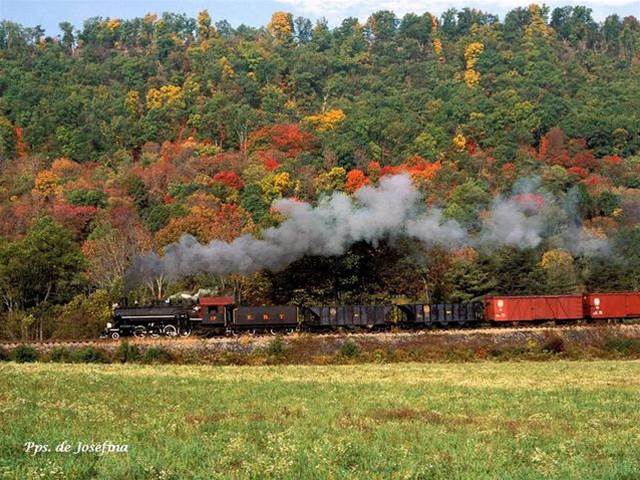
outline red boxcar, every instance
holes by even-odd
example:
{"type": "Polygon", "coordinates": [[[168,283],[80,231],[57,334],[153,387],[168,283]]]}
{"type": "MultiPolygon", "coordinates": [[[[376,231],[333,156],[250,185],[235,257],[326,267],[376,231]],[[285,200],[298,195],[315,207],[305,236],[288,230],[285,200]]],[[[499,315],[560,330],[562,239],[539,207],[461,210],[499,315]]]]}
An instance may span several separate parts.
{"type": "Polygon", "coordinates": [[[640,292],[622,292],[618,293],[592,293],[584,296],[584,305],[585,311],[590,318],[595,319],[635,318],[640,316],[640,292]]]}
{"type": "Polygon", "coordinates": [[[507,322],[549,320],[572,320],[584,318],[583,295],[551,295],[547,296],[521,296],[515,297],[503,296],[485,297],[485,318],[490,321],[507,322]]]}

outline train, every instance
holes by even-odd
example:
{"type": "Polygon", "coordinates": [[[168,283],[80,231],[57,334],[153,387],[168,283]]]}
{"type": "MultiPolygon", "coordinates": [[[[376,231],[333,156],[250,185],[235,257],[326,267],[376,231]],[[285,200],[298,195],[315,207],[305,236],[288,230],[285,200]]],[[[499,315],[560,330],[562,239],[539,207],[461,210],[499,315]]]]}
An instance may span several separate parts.
{"type": "Polygon", "coordinates": [[[114,305],[113,316],[101,336],[105,338],[118,339],[122,336],[160,336],[175,337],[195,334],[214,335],[267,332],[276,334],[298,331],[323,332],[342,330],[380,330],[393,328],[412,329],[479,327],[485,325],[503,325],[542,322],[566,322],[606,320],[619,320],[640,318],[640,292],[618,292],[560,295],[488,296],[476,301],[460,303],[429,303],[361,305],[322,305],[318,306],[290,305],[249,306],[236,304],[233,296],[203,296],[192,302],[166,302],[162,304],[145,306],[118,304],[114,305]]]}

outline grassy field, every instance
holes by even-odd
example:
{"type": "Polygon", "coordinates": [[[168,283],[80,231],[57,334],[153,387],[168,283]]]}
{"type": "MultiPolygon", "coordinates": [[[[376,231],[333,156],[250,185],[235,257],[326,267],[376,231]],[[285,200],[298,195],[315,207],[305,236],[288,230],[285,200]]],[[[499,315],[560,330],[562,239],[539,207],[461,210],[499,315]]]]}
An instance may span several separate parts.
{"type": "Polygon", "coordinates": [[[516,479],[537,478],[640,479],[640,361],[555,362],[439,364],[241,367],[36,364],[0,363],[0,478],[102,478],[107,479],[130,478],[289,478],[293,479],[390,478],[485,478],[516,479]],[[128,444],[128,453],[74,453],[78,442],[128,444]],[[51,449],[65,440],[73,446],[71,453],[25,453],[24,443],[48,444],[51,449]]]}

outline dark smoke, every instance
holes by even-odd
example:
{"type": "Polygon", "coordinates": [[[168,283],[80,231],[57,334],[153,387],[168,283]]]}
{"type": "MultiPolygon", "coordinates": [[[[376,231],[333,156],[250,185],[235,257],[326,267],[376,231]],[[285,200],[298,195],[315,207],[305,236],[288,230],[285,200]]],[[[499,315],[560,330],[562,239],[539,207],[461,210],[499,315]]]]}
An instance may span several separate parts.
{"type": "MultiPolygon", "coordinates": [[[[286,199],[276,201],[272,206],[286,218],[280,225],[265,230],[260,238],[246,234],[229,243],[215,240],[203,246],[192,235],[185,235],[177,242],[166,247],[163,257],[152,252],[137,258],[128,276],[128,284],[136,284],[146,278],[162,275],[174,279],[202,272],[221,275],[236,273],[248,274],[263,270],[277,271],[307,255],[334,256],[344,254],[353,243],[364,241],[374,244],[384,240],[402,236],[416,239],[426,246],[438,246],[453,249],[465,246],[488,249],[508,245],[526,248],[537,246],[542,241],[554,215],[554,201],[548,195],[543,197],[544,206],[531,205],[516,195],[495,199],[479,233],[472,235],[456,221],[443,217],[442,209],[428,208],[408,175],[395,175],[382,178],[377,187],[367,186],[360,188],[352,197],[337,191],[330,197],[322,200],[315,207],[307,203],[286,199]]],[[[605,247],[602,240],[589,237],[583,230],[565,224],[565,240],[560,240],[575,252],[597,252],[605,247]]],[[[535,182],[526,182],[519,187],[519,194],[533,191],[538,188],[535,182]]]]}

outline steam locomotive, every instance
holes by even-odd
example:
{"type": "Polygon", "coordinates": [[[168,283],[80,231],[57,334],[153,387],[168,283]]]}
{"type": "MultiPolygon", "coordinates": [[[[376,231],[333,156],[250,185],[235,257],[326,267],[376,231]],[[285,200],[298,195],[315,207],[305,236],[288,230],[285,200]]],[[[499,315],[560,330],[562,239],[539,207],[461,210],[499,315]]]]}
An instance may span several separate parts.
{"type": "Polygon", "coordinates": [[[623,292],[619,293],[593,293],[581,295],[497,296],[488,296],[478,301],[462,303],[360,305],[306,306],[283,305],[265,306],[237,306],[232,296],[201,297],[190,303],[166,303],[161,305],[143,306],[115,305],[112,321],[108,323],[102,336],[115,339],[125,336],[188,336],[193,333],[208,334],[233,334],[249,332],[335,331],[341,329],[387,329],[393,327],[411,329],[461,327],[476,327],[486,324],[514,324],[522,322],[614,320],[640,318],[640,292],[623,292]]]}

